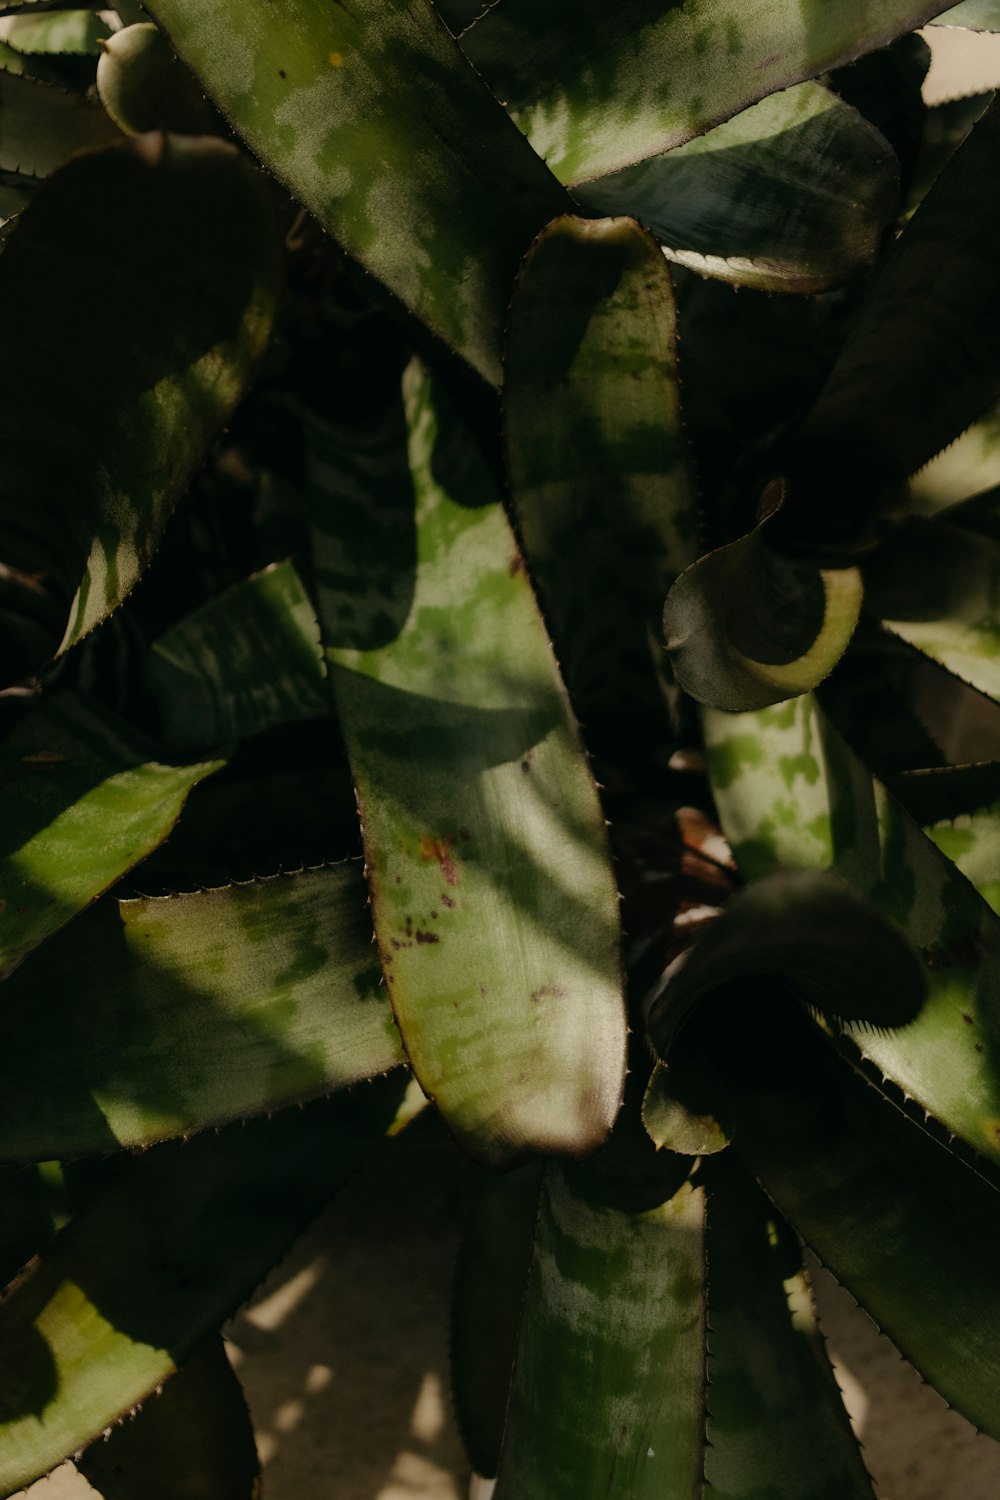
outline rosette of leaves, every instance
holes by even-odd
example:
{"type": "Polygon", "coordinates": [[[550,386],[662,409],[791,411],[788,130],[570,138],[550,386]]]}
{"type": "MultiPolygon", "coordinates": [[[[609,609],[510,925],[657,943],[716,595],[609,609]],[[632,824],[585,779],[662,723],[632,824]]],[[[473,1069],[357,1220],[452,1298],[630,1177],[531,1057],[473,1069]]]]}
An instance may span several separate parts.
{"type": "Polygon", "coordinates": [[[6,315],[0,496],[0,966],[7,1017],[0,1066],[0,1484],[8,1495],[72,1455],[106,1497],[252,1496],[259,1482],[250,1421],[217,1332],[347,1176],[410,1128],[448,1132],[469,1160],[469,1219],[452,1312],[455,1403],[472,1466],[505,1498],[871,1495],[817,1327],[800,1247],[808,1244],[951,1403],[1000,1437],[994,1259],[1000,1122],[995,741],[1000,364],[995,279],[1000,124],[987,99],[924,108],[922,24],[995,25],[990,4],[640,3],[384,0],[158,0],[111,10],[0,0],[1,288],[6,315]]]}

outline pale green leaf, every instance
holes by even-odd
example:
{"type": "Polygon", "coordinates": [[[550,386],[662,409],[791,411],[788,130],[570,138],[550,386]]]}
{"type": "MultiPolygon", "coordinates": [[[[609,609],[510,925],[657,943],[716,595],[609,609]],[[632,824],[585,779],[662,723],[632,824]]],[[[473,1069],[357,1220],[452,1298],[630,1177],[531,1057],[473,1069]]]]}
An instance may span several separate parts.
{"type": "Polygon", "coordinates": [[[933,25],[957,27],[981,31],[1000,31],[1000,3],[996,0],[962,0],[962,2],[934,18],[933,25]]]}

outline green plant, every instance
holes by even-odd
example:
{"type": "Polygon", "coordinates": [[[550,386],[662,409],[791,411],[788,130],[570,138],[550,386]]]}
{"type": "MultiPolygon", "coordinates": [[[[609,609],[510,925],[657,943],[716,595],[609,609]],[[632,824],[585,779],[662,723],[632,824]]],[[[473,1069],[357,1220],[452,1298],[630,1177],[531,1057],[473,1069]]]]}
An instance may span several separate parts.
{"type": "MultiPolygon", "coordinates": [[[[438,0],[156,0],[106,13],[0,0],[4,357],[0,370],[1,942],[6,1043],[0,1059],[0,1349],[0,1483],[8,1494],[73,1453],[104,1495],[249,1495],[257,1483],[251,1428],[215,1332],[350,1172],[433,1112],[468,1153],[472,1211],[454,1299],[455,1401],[472,1462],[506,1500],[590,1496],[834,1497],[872,1493],[815,1326],[797,1235],[814,1250],[947,1399],[1000,1438],[995,1275],[1000,1109],[997,841],[998,548],[1000,116],[987,98],[924,108],[926,0],[642,0],[615,9],[590,0],[438,0]]],[[[939,21],[1000,29],[1000,6],[969,0],[939,21]]]]}

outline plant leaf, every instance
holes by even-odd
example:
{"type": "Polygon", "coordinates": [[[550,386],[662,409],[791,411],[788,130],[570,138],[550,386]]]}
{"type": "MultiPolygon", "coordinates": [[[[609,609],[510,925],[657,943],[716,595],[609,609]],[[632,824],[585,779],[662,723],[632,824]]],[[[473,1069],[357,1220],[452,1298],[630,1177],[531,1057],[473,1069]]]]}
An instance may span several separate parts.
{"type": "Polygon", "coordinates": [[[681,1178],[690,1165],[660,1158],[646,1168],[643,1151],[632,1152],[624,1173],[614,1168],[613,1144],[586,1164],[546,1166],[532,1266],[523,1313],[495,1498],[503,1500],[689,1500],[699,1491],[704,1453],[704,1193],[681,1178]]]}
{"type": "MultiPolygon", "coordinates": [[[[974,887],[994,912],[1000,915],[1000,800],[994,800],[992,804],[970,813],[962,813],[950,819],[943,819],[925,828],[927,835],[974,887]]],[[[994,789],[999,784],[1000,769],[994,765],[991,769],[994,789]]]]}
{"type": "Polygon", "coordinates": [[[462,47],[560,181],[576,184],[678,146],[765,97],[857,58],[924,24],[938,7],[926,0],[883,0],[876,12],[865,0],[844,0],[834,7],[821,0],[777,0],[748,7],[744,0],[711,0],[695,8],[645,0],[612,9],[599,0],[549,0],[543,9],[533,0],[505,0],[489,8],[461,37],[462,47]]]}
{"type": "Polygon", "coordinates": [[[475,1473],[492,1478],[497,1474],[522,1310],[532,1256],[541,1182],[541,1163],[533,1162],[501,1176],[484,1172],[478,1184],[460,1250],[453,1289],[451,1343],[454,1406],[466,1452],[475,1473]]]}
{"type": "Polygon", "coordinates": [[[575,194],[588,207],[602,214],[630,214],[649,227],[663,245],[666,258],[707,275],[765,290],[812,293],[838,285],[872,262],[898,197],[898,164],[887,142],[861,115],[820,84],[807,83],[769,97],[725,123],[663,155],[651,157],[616,174],[584,182],[575,194]]]}
{"type": "Polygon", "coordinates": [[[1000,3],[996,0],[962,0],[962,2],[934,18],[931,24],[985,31],[1000,31],[1000,3]]]}
{"type": "Polygon", "coordinates": [[[143,22],[117,31],[104,42],[96,73],[96,85],[101,102],[111,119],[128,135],[158,129],[188,134],[215,134],[222,123],[205,98],[197,81],[173,54],[162,32],[152,22],[143,22]]]}
{"type": "Polygon", "coordinates": [[[40,613],[45,627],[32,652],[18,651],[17,625],[0,620],[9,681],[36,669],[55,650],[71,646],[123,600],[148,562],[171,511],[256,369],[269,337],[281,273],[276,220],[260,178],[231,146],[215,140],[147,137],[107,152],[79,157],[53,175],[22,216],[0,260],[0,302],[4,307],[7,357],[0,368],[0,440],[6,458],[0,495],[0,553],[14,614],[40,613]],[[114,301],[120,316],[109,314],[108,266],[115,265],[114,301]],[[121,316],[143,334],[142,339],[122,338],[121,316]],[[47,413],[40,443],[39,412],[47,413]]]}
{"type": "Polygon", "coordinates": [[[899,1032],[881,1034],[859,1025],[844,1027],[863,1055],[951,1131],[994,1159],[1000,1159],[1000,922],[972,888],[858,760],[809,697],[782,707],[736,717],[708,711],[703,716],[713,791],[723,825],[743,874],[751,880],[774,869],[831,869],[899,926],[923,956],[927,972],[927,999],[918,1018],[899,1032]]]}
{"type": "Polygon", "coordinates": [[[75,94],[40,81],[0,70],[0,171],[30,178],[40,178],[48,175],[80,150],[111,146],[121,139],[120,132],[97,103],[83,95],[75,94]]]}
{"type": "Polygon", "coordinates": [[[30,13],[14,16],[4,27],[3,40],[18,52],[30,55],[39,54],[77,56],[97,56],[100,50],[99,42],[110,32],[107,23],[91,9],[61,9],[51,14],[39,14],[40,8],[32,6],[30,13]]]}
{"type": "MultiPolygon", "coordinates": [[[[930,516],[949,509],[1000,485],[1000,410],[994,410],[970,427],[951,444],[911,477],[909,488],[912,506],[919,513],[930,516]]],[[[948,520],[963,523],[963,517],[949,515],[948,520]]]]}
{"type": "Polygon", "coordinates": [[[657,636],[663,598],[675,575],[697,556],[698,514],[680,418],[674,297],[669,273],[653,239],[630,219],[591,221],[566,216],[547,227],[533,245],[520,272],[511,309],[505,358],[505,403],[509,482],[520,536],[575,710],[588,728],[609,717],[620,735],[622,717],[642,713],[655,721],[663,715],[665,658],[657,636]]]}
{"type": "Polygon", "coordinates": [[[370,0],[362,9],[313,0],[153,0],[149,8],[177,51],[251,147],[340,243],[429,326],[492,383],[500,383],[499,341],[518,259],[542,225],[568,206],[565,196],[467,63],[447,29],[424,0],[370,0]]]}
{"type": "Polygon", "coordinates": [[[358,866],[347,863],[188,895],[101,902],[42,950],[28,969],[7,982],[6,1042],[0,1068],[0,1160],[46,1160],[137,1146],[284,1107],[383,1073],[403,1060],[374,951],[363,882],[358,866]]]}
{"type": "Polygon", "coordinates": [[[866,608],[881,619],[882,626],[996,702],[1000,700],[1000,544],[938,519],[932,522],[913,519],[890,535],[865,569],[866,608]]]}
{"type": "Polygon", "coordinates": [[[267,1119],[155,1148],[139,1158],[121,1160],[113,1183],[59,1235],[52,1247],[0,1302],[0,1336],[7,1354],[0,1375],[0,1485],[8,1493],[34,1480],[145,1400],[249,1294],[326,1201],[390,1131],[407,1082],[401,1070],[373,1086],[267,1119]]]}
{"type": "Polygon", "coordinates": [[[80,1471],[103,1500],[134,1500],[139,1493],[147,1500],[254,1500],[259,1492],[259,1466],[251,1421],[238,1379],[229,1364],[222,1338],[217,1334],[201,1345],[158,1395],[148,1401],[132,1419],[113,1429],[108,1439],[94,1442],[76,1463],[80,1471]]]}
{"type": "Polygon", "coordinates": [[[556,666],[489,469],[444,398],[415,364],[405,378],[412,492],[402,479],[398,449],[386,459],[377,444],[399,442],[403,431],[362,435],[353,454],[349,436],[313,423],[311,465],[313,544],[321,626],[361,811],[375,927],[393,1008],[416,1076],[464,1147],[492,1164],[511,1163],[532,1152],[586,1152],[604,1139],[618,1109],[624,1072],[625,1024],[619,965],[619,919],[603,816],[556,666]]]}
{"type": "Polygon", "coordinates": [[[16,967],[30,951],[74,917],[168,836],[193,785],[223,765],[219,760],[173,765],[160,761],[138,735],[95,703],[67,693],[28,713],[0,745],[0,792],[4,807],[0,853],[0,975],[16,967]]]}
{"type": "Polygon", "coordinates": [[[832,670],[843,653],[858,622],[863,590],[860,571],[854,567],[819,568],[811,560],[782,554],[770,546],[763,533],[773,517],[772,511],[747,536],[705,555],[683,573],[669,592],[664,611],[664,632],[677,683],[697,701],[731,711],[764,707],[810,690],[832,670]]]}
{"type": "Polygon", "coordinates": [[[1000,293],[994,271],[1000,251],[1000,205],[981,203],[981,182],[993,174],[1000,159],[1000,108],[994,103],[976,124],[926,196],[883,266],[813,411],[800,430],[795,459],[799,481],[820,526],[829,529],[846,513],[848,541],[858,529],[856,511],[871,509],[870,488],[911,474],[1000,399],[1000,364],[993,332],[1000,315],[1000,293]],[[968,231],[975,206],[975,233],[968,231]],[[819,468],[821,479],[809,479],[819,468]]]}
{"type": "Polygon", "coordinates": [[[727,1080],[736,1101],[734,1144],[775,1203],[805,1241],[943,1397],[989,1435],[999,1434],[1000,1296],[992,1269],[1000,1226],[1000,1194],[982,1176],[965,1165],[848,1068],[805,1016],[789,1015],[785,1046],[775,1055],[772,1040],[755,1042],[753,1024],[734,1024],[729,1032],[727,1080]]]}
{"type": "Polygon", "coordinates": [[[765,1494],[769,1500],[814,1500],[820,1495],[873,1500],[873,1492],[817,1327],[811,1289],[794,1235],[740,1164],[728,1157],[714,1162],[704,1176],[709,1192],[706,1240],[708,1297],[707,1427],[705,1500],[747,1500],[765,1494]]]}
{"type": "Polygon", "coordinates": [[[174,745],[203,749],[277,725],[328,714],[330,701],[315,610],[292,560],[274,565],[218,595],[165,632],[155,643],[145,664],[145,683],[161,712],[164,736],[174,745]]]}

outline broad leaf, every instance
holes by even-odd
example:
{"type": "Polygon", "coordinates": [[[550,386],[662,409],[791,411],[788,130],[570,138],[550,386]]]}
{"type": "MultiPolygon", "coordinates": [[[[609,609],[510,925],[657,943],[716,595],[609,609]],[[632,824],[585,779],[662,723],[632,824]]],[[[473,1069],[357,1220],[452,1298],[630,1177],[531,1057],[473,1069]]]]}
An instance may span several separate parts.
{"type": "Polygon", "coordinates": [[[860,1025],[846,1028],[863,1054],[954,1133],[993,1158],[1000,1154],[1000,920],[854,755],[809,697],[779,708],[734,717],[707,711],[704,721],[712,786],[722,822],[744,876],[751,879],[776,868],[834,870],[901,928],[923,956],[927,972],[927,999],[918,1018],[899,1032],[880,1034],[860,1025]]]}
{"type": "Polygon", "coordinates": [[[707,1262],[707,1427],[705,1500],[816,1500],[820,1495],[846,1500],[873,1500],[873,1491],[818,1329],[810,1285],[801,1265],[801,1251],[791,1231],[740,1165],[727,1156],[703,1174],[709,1193],[706,1240],[707,1262]]]}
{"type": "Polygon", "coordinates": [[[725,1041],[727,1079],[736,1100],[734,1143],[771,1198],[805,1241],[944,1398],[990,1436],[1000,1436],[1000,1291],[993,1269],[1000,1226],[1000,1194],[984,1177],[961,1162],[845,1065],[806,1017],[789,1014],[785,1046],[775,1052],[772,1040],[756,1041],[753,1025],[734,1008],[725,1041]]]}
{"type": "Polygon", "coordinates": [[[666,644],[678,684],[699,702],[732,711],[763,707],[808,691],[828,675],[842,655],[855,628],[861,608],[862,586],[860,571],[855,567],[821,568],[809,560],[775,551],[765,534],[772,515],[768,513],[751,533],[702,557],[681,575],[667,597],[663,621],[666,644]]]}
{"type": "Polygon", "coordinates": [[[962,0],[962,2],[936,17],[932,24],[984,31],[1000,31],[1000,3],[996,0],[962,0]]]}
{"type": "Polygon", "coordinates": [[[348,251],[488,380],[498,384],[501,329],[518,259],[541,226],[568,206],[562,191],[504,114],[425,0],[370,0],[362,9],[323,0],[151,0],[150,11],[215,101],[260,157],[348,251]]]}
{"type": "Polygon", "coordinates": [[[145,667],[145,682],[161,713],[165,738],[177,746],[208,748],[276,725],[328,714],[330,702],[315,611],[293,562],[286,560],[225,591],[167,631],[156,641],[145,667]]]}
{"type": "Polygon", "coordinates": [[[113,1429],[107,1439],[98,1439],[77,1461],[77,1467],[103,1500],[134,1500],[140,1493],[144,1500],[256,1500],[260,1483],[253,1428],[240,1385],[229,1363],[222,1338],[215,1334],[173,1375],[161,1393],[149,1399],[134,1417],[113,1429]]]}
{"type": "Polygon", "coordinates": [[[280,275],[277,223],[260,177],[232,147],[217,141],[149,138],[74,160],[51,178],[25,211],[0,260],[0,300],[5,308],[6,357],[0,369],[0,439],[5,457],[0,503],[0,629],[8,681],[35,669],[51,654],[76,642],[125,598],[153,554],[167,518],[253,374],[269,337],[280,275]],[[109,315],[109,266],[115,267],[113,296],[120,315],[109,315]],[[142,336],[121,338],[123,317],[142,336]],[[26,641],[23,621],[35,622],[26,641]]]}
{"type": "Polygon", "coordinates": [[[457,1263],[453,1292],[451,1332],[452,1397],[465,1448],[475,1473],[493,1478],[498,1468],[522,1310],[533,1251],[539,1200],[541,1163],[535,1161],[502,1176],[484,1172],[476,1190],[457,1263]]]}
{"type": "Polygon", "coordinates": [[[894,154],[881,135],[854,110],[826,88],[810,83],[776,94],[677,149],[581,185],[575,194],[586,206],[604,214],[630,214],[649,227],[663,245],[667,258],[707,275],[767,290],[805,292],[823,291],[854,275],[873,260],[898,196],[898,167],[894,154]]]}
{"type": "Polygon", "coordinates": [[[8,45],[21,53],[75,56],[82,55],[96,56],[100,50],[100,41],[109,34],[108,23],[90,9],[60,9],[51,14],[40,14],[41,7],[31,6],[30,11],[5,23],[3,38],[8,45]]]}
{"type": "Polygon", "coordinates": [[[599,176],[682,144],[768,95],[850,61],[924,24],[940,7],[940,0],[882,0],[876,9],[866,0],[773,0],[748,6],[745,0],[710,0],[696,7],[646,0],[611,8],[599,0],[551,0],[542,8],[533,0],[501,0],[462,34],[461,46],[556,175],[569,184],[599,176]]]}
{"type": "Polygon", "coordinates": [[[110,146],[120,140],[120,132],[97,103],[84,95],[75,94],[40,81],[0,70],[0,172],[38,179],[48,175],[80,150],[110,146]]]}
{"type": "Polygon", "coordinates": [[[4,808],[0,838],[0,976],[16,967],[30,951],[82,910],[164,840],[176,822],[190,788],[222,765],[219,760],[167,764],[135,733],[95,703],[65,693],[28,714],[0,744],[0,798],[4,808]]]}
{"type": "Polygon", "coordinates": [[[939,520],[932,522],[913,520],[895,531],[875,555],[865,572],[866,608],[881,620],[884,627],[996,702],[1000,700],[1000,544],[939,520]]]}
{"type": "Polygon", "coordinates": [[[196,1140],[157,1147],[137,1159],[123,1160],[111,1186],[61,1233],[51,1248],[0,1304],[0,1334],[6,1356],[0,1374],[0,1486],[7,1493],[33,1481],[141,1403],[249,1294],[337,1188],[390,1131],[405,1088],[405,1075],[400,1071],[375,1086],[196,1140]]]}
{"type": "Polygon", "coordinates": [[[546,1167],[531,1271],[523,1312],[495,1500],[689,1500],[699,1491],[704,1455],[704,1192],[681,1179],[688,1166],[660,1158],[649,1164],[637,1138],[626,1142],[628,1159],[616,1163],[615,1139],[586,1165],[546,1167]]]}
{"type": "Polygon", "coordinates": [[[0,1160],[44,1160],[135,1146],[280,1108],[383,1073],[403,1060],[374,952],[361,870],[346,864],[186,895],[102,902],[44,947],[33,962],[4,986],[6,1044],[0,1062],[0,1160]]]}
{"type": "Polygon", "coordinates": [[[533,245],[519,276],[510,315],[505,362],[505,406],[509,480],[519,532],[575,710],[588,728],[610,716],[615,734],[621,733],[621,715],[662,718],[665,658],[658,637],[663,598],[675,575],[696,556],[698,517],[680,417],[674,297],[668,270],[652,238],[629,219],[594,221],[565,217],[551,224],[533,245]]]}
{"type": "Polygon", "coordinates": [[[617,1112],[624,1072],[625,1024],[620,974],[618,905],[601,808],[545,632],[489,469],[443,396],[415,364],[405,378],[411,491],[400,468],[401,430],[361,432],[352,452],[351,435],[313,423],[310,455],[314,560],[321,626],[361,810],[375,927],[393,1008],[414,1073],[465,1147],[492,1163],[511,1163],[532,1152],[585,1152],[603,1140],[617,1112]]]}
{"type": "Polygon", "coordinates": [[[106,111],[121,129],[130,135],[157,128],[187,134],[216,133],[221,121],[206,100],[196,79],[174,56],[162,32],[151,21],[125,27],[108,38],[103,47],[96,74],[97,91],[106,111]]]}

